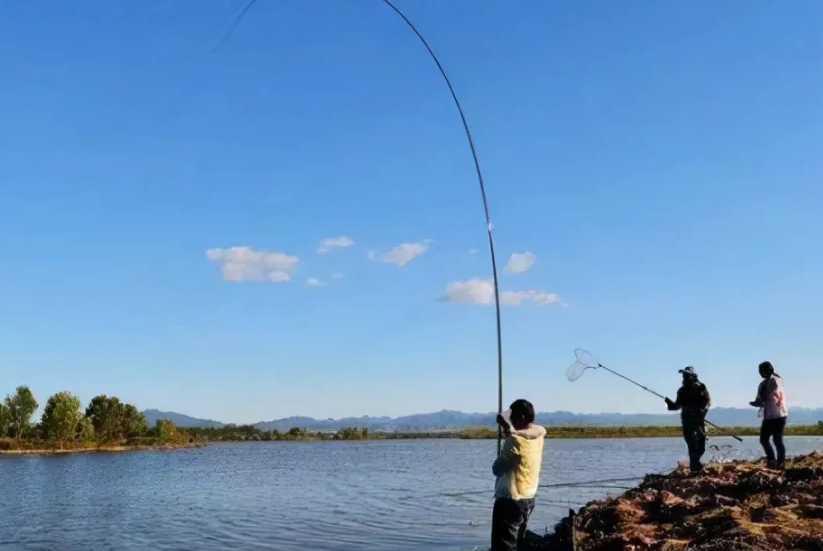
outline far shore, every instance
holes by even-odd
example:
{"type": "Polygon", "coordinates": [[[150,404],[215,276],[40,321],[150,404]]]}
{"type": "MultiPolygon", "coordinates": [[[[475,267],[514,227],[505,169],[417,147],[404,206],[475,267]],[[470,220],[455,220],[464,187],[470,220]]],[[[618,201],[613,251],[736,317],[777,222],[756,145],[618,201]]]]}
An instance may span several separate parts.
{"type": "MultiPolygon", "coordinates": [[[[198,448],[210,443],[255,442],[369,441],[450,439],[457,440],[495,440],[498,436],[497,429],[486,427],[433,431],[383,432],[354,427],[340,429],[335,432],[316,431],[294,428],[286,432],[264,431],[252,426],[229,426],[217,428],[177,428],[174,440],[159,441],[154,438],[129,439],[119,442],[102,443],[78,442],[61,444],[40,440],[16,440],[9,438],[0,439],[0,455],[54,455],[97,452],[122,452],[198,448]]],[[[629,438],[661,438],[682,437],[680,426],[576,426],[547,426],[546,439],[606,439],[629,438]]],[[[725,427],[723,432],[708,428],[708,437],[713,438],[727,437],[731,435],[742,437],[758,437],[759,427],[725,427]]],[[[823,436],[823,421],[815,425],[790,425],[786,427],[785,436],[823,436]]]]}
{"type": "MultiPolygon", "coordinates": [[[[252,426],[228,426],[216,428],[179,428],[196,440],[212,442],[285,441],[373,440],[448,439],[496,439],[498,435],[496,428],[484,427],[434,431],[409,431],[387,432],[356,427],[342,428],[335,432],[327,431],[313,431],[295,427],[283,433],[275,430],[265,431],[252,426]]],[[[682,436],[682,429],[678,426],[595,426],[576,425],[572,426],[546,426],[548,439],[598,439],[621,438],[669,438],[682,436]]],[[[714,438],[733,435],[755,437],[759,435],[759,427],[725,427],[722,432],[707,426],[707,436],[714,438]]],[[[786,427],[785,436],[823,436],[823,421],[815,425],[790,425],[786,427]]]]}
{"type": "Polygon", "coordinates": [[[148,445],[147,444],[121,445],[82,446],[68,447],[26,447],[28,443],[24,441],[19,443],[20,447],[13,449],[0,449],[0,455],[54,455],[99,452],[120,452],[143,451],[154,451],[197,448],[204,446],[205,444],[201,442],[181,443],[168,443],[148,445]]]}

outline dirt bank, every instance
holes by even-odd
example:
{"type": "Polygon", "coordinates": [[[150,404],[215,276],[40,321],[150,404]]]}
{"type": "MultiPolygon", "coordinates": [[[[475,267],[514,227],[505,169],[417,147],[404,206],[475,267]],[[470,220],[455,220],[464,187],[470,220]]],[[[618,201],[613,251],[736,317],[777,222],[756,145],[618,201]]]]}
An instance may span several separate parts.
{"type": "Polygon", "coordinates": [[[790,459],[784,471],[766,469],[763,462],[738,461],[707,465],[704,473],[694,476],[681,466],[667,475],[648,475],[638,487],[612,499],[591,502],[559,523],[551,535],[541,536],[530,533],[526,549],[532,551],[647,551],[781,551],[786,550],[823,551],[823,453],[815,453],[790,459]]]}
{"type": "Polygon", "coordinates": [[[39,449],[20,449],[0,450],[0,455],[13,455],[44,454],[48,455],[96,452],[120,452],[135,451],[158,450],[170,450],[202,447],[203,443],[189,443],[185,444],[169,444],[147,445],[130,445],[112,446],[86,447],[66,449],[49,448],[39,449]]]}

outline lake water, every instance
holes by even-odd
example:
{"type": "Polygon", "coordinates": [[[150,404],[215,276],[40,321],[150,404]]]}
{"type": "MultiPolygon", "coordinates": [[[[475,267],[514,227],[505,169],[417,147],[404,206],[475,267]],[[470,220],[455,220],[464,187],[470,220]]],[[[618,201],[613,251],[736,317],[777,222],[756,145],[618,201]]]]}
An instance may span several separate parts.
{"type": "MultiPolygon", "coordinates": [[[[2,456],[0,464],[0,550],[169,550],[190,551],[275,549],[286,551],[309,550],[460,550],[487,543],[492,502],[492,479],[490,467],[495,454],[495,441],[413,440],[400,441],[213,444],[203,449],[111,454],[81,454],[62,456],[2,456]]],[[[635,476],[669,469],[684,458],[685,446],[681,439],[613,439],[605,440],[547,440],[542,484],[552,484],[635,476]]],[[[595,487],[541,488],[530,527],[541,533],[569,510],[633,484],[626,482],[595,487]]],[[[707,454],[752,458],[761,455],[756,438],[745,438],[743,445],[726,438],[713,438],[709,444],[721,447],[707,454]]],[[[823,447],[823,438],[787,438],[789,453],[803,453],[823,447]]]]}

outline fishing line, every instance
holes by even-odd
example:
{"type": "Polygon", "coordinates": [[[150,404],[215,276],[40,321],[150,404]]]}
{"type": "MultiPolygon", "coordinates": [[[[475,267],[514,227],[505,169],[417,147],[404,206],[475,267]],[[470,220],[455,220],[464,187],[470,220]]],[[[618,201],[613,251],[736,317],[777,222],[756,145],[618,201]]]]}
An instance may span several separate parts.
{"type": "MultiPolygon", "coordinates": [[[[537,488],[572,488],[579,487],[584,488],[589,487],[593,489],[613,487],[613,484],[621,482],[632,482],[644,479],[647,476],[667,476],[669,469],[659,471],[650,473],[646,475],[640,475],[636,476],[571,482],[539,484],[537,488]]],[[[411,496],[397,499],[400,501],[410,499],[429,499],[437,497],[459,497],[489,493],[490,489],[473,490],[458,492],[443,492],[422,498],[418,496],[411,496]]],[[[633,487],[622,487],[621,485],[620,489],[633,489],[633,487]]]]}
{"type": "MultiPolygon", "coordinates": [[[[432,246],[422,258],[414,261],[423,264],[434,265],[435,269],[413,275],[417,290],[396,296],[392,295],[380,299],[380,310],[375,309],[367,321],[346,328],[346,339],[324,345],[323,354],[335,366],[340,366],[335,359],[353,353],[360,366],[366,369],[378,369],[381,374],[387,371],[386,359],[388,353],[393,359],[400,353],[404,362],[426,366],[448,365],[448,361],[440,357],[432,357],[430,348],[419,346],[419,342],[433,333],[433,314],[442,308],[446,301],[445,290],[442,285],[445,272],[452,272],[461,268],[470,258],[463,248],[432,246]],[[401,304],[410,300],[411,304],[401,304]]],[[[454,341],[463,335],[464,324],[473,324],[477,317],[485,315],[482,309],[456,309],[446,329],[454,341]]],[[[369,272],[376,273],[396,271],[399,267],[372,261],[369,272]]],[[[323,292],[339,296],[346,284],[345,279],[331,283],[323,292]]],[[[410,269],[417,270],[419,265],[410,269]]]]}
{"type": "Polygon", "coordinates": [[[212,51],[215,53],[221,51],[241,22],[248,10],[255,4],[257,0],[250,0],[246,6],[239,12],[234,21],[221,40],[212,51]]]}
{"type": "MultiPolygon", "coordinates": [[[[448,88],[453,101],[460,116],[463,127],[473,160],[476,175],[484,210],[493,279],[494,296],[495,300],[498,376],[498,414],[503,412],[503,366],[501,314],[498,271],[493,236],[493,227],[491,222],[484,180],[476,149],[466,117],[460,102],[449,78],[439,59],[423,35],[404,13],[400,10],[389,0],[379,0],[392,10],[420,40],[431,58],[436,65],[448,88]]],[[[239,12],[234,22],[214,51],[220,51],[234,32],[256,0],[252,0],[239,12]]],[[[498,426],[497,453],[500,454],[503,436],[502,427],[498,426]]]]}
{"type": "MultiPolygon", "coordinates": [[[[421,41],[432,59],[437,66],[448,88],[461,119],[473,160],[484,209],[493,279],[496,316],[496,329],[498,360],[498,415],[503,412],[503,385],[502,381],[503,373],[501,311],[500,307],[498,274],[493,237],[493,227],[491,222],[486,192],[482,173],[474,142],[466,118],[459,100],[448,76],[440,61],[425,38],[410,20],[389,0],[380,0],[399,16],[421,41]]],[[[498,425],[497,454],[500,454],[503,436],[502,427],[498,425]]]]}
{"type": "MultiPolygon", "coordinates": [[[[347,347],[358,349],[357,357],[361,361],[372,360],[382,344],[390,346],[398,340],[403,341],[409,336],[410,332],[429,328],[432,315],[432,310],[442,305],[445,289],[441,286],[443,279],[443,270],[450,271],[458,268],[466,259],[460,256],[455,249],[438,246],[432,246],[418,262],[437,265],[433,275],[427,275],[422,278],[415,276],[415,284],[420,286],[421,292],[405,293],[398,298],[405,301],[411,299],[412,305],[403,307],[391,300],[381,300],[381,304],[391,311],[386,315],[375,314],[375,320],[366,327],[353,328],[356,334],[347,339],[347,347]]],[[[397,266],[375,263],[374,270],[394,270],[397,266]]]]}

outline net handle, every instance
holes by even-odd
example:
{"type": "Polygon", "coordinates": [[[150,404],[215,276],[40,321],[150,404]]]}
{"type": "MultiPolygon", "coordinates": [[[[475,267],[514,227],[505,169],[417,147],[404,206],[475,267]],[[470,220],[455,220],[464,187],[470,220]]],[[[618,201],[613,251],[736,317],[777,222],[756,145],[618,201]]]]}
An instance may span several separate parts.
{"type": "MultiPolygon", "coordinates": [[[[659,393],[603,365],[589,352],[584,349],[577,349],[574,354],[577,355],[577,351],[581,351],[585,352],[591,356],[597,364],[597,366],[591,366],[581,361],[587,368],[598,369],[603,369],[608,372],[623,379],[632,384],[662,399],[666,400],[666,397],[659,393]]],[[[704,419],[705,423],[724,435],[731,437],[740,442],[743,442],[742,438],[709,421],[704,419]]]]}
{"type": "Polygon", "coordinates": [[[665,400],[666,397],[655,391],[627,377],[601,364],[600,363],[599,367],[625,380],[630,383],[635,385],[660,398],[665,400]]]}

